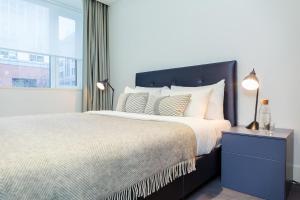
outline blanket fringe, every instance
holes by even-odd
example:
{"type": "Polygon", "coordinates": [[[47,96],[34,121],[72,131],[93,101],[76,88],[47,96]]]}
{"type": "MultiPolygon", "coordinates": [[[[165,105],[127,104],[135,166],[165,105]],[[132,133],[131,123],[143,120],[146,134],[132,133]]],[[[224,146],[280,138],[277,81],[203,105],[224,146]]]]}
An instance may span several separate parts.
{"type": "Polygon", "coordinates": [[[135,184],[128,188],[120,192],[116,193],[109,197],[105,199],[108,200],[135,200],[139,197],[144,197],[144,198],[157,191],[161,188],[165,186],[176,179],[177,178],[192,172],[196,170],[195,165],[195,158],[189,160],[178,163],[178,164],[164,170],[148,178],[135,184]]]}

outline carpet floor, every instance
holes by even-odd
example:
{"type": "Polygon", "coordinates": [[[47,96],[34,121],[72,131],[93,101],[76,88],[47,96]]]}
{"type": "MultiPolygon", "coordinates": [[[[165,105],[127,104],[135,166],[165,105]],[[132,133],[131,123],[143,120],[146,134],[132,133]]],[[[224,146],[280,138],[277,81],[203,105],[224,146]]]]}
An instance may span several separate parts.
{"type": "MultiPolygon", "coordinates": [[[[193,194],[186,198],[186,200],[259,200],[260,198],[255,197],[245,194],[229,189],[222,187],[220,183],[220,179],[215,179],[200,189],[196,191],[193,194]]],[[[300,185],[293,185],[287,200],[300,200],[300,185]]]]}

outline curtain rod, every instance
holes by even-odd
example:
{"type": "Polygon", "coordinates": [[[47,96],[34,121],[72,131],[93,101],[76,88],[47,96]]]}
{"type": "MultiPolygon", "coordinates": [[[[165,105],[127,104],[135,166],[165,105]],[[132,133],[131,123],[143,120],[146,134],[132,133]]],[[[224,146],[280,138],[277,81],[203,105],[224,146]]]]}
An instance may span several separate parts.
{"type": "Polygon", "coordinates": [[[95,0],[106,5],[110,6],[111,3],[115,1],[116,0],[95,0]]]}

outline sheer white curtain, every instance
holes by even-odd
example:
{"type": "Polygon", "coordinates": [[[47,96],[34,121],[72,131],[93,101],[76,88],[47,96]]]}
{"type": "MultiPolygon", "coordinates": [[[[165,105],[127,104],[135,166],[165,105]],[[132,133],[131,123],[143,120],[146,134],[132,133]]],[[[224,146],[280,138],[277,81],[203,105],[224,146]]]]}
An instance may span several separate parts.
{"type": "Polygon", "coordinates": [[[0,48],[5,48],[17,50],[27,51],[52,55],[81,59],[82,57],[82,13],[56,4],[50,3],[45,0],[0,0],[0,48]]]}

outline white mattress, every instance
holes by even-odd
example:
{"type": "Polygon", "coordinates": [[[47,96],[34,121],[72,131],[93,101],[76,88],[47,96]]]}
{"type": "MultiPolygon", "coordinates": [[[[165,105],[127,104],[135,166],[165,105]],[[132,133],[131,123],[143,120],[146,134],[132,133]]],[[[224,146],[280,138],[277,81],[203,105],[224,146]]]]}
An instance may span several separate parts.
{"type": "Polygon", "coordinates": [[[123,117],[132,119],[149,120],[161,121],[176,122],[182,123],[192,128],[195,134],[197,142],[197,156],[205,154],[210,153],[212,149],[213,149],[220,144],[221,131],[227,130],[232,126],[228,120],[209,120],[201,119],[194,117],[177,117],[169,116],[149,115],[143,114],[129,113],[113,111],[89,111],[95,114],[114,116],[123,117]]]}

